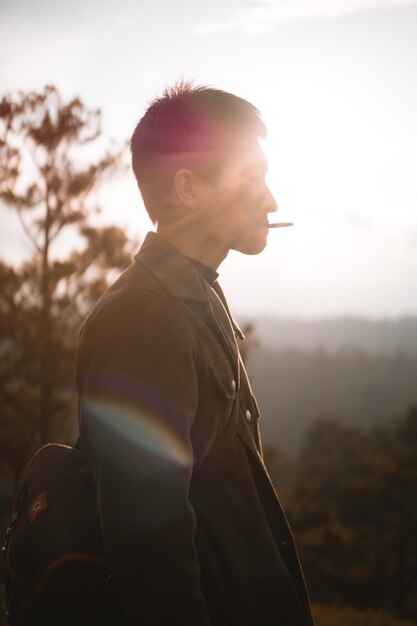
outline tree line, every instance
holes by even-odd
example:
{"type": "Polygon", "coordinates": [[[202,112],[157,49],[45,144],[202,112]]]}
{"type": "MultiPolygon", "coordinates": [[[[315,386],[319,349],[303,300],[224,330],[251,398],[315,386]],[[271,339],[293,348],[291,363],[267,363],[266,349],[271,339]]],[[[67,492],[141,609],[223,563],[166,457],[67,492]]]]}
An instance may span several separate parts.
{"type": "Polygon", "coordinates": [[[301,444],[306,430],[315,416],[320,415],[336,416],[353,425],[374,424],[389,421],[392,417],[404,414],[410,406],[417,405],[417,353],[411,345],[409,351],[401,350],[371,352],[359,347],[341,347],[336,351],[325,348],[311,350],[299,348],[272,348],[273,338],[268,343],[265,338],[250,350],[248,367],[255,392],[261,407],[262,417],[261,421],[263,437],[270,442],[282,446],[285,452],[296,452],[301,444]]]}
{"type": "Polygon", "coordinates": [[[292,461],[276,448],[266,447],[266,461],[272,479],[278,490],[296,537],[309,589],[314,603],[381,609],[417,621],[417,407],[413,407],[406,414],[383,424],[366,429],[332,418],[317,418],[311,425],[306,433],[296,460],[292,461]]]}

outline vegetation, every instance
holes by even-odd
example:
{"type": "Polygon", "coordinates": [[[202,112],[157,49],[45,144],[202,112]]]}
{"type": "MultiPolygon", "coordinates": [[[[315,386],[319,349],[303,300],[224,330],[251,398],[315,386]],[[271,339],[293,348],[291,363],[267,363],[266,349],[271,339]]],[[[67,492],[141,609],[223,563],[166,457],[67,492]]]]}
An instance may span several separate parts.
{"type": "Polygon", "coordinates": [[[317,605],[313,607],[313,614],[315,622],[315,626],[412,626],[416,623],[408,620],[404,620],[390,613],[379,611],[364,610],[360,611],[353,608],[346,608],[321,605],[317,605]]]}
{"type": "Polygon", "coordinates": [[[56,88],[48,85],[41,94],[34,92],[5,96],[0,102],[0,200],[4,206],[16,213],[30,245],[30,256],[16,268],[0,258],[0,401],[2,409],[0,443],[1,473],[7,477],[12,490],[23,467],[34,450],[46,441],[69,438],[74,422],[73,366],[77,332],[81,318],[104,289],[109,270],[122,269],[130,262],[128,243],[123,231],[114,227],[94,227],[89,217],[98,210],[93,204],[95,191],[105,175],[115,171],[120,162],[120,153],[113,151],[97,157],[100,132],[100,112],[88,110],[78,98],[65,103],[56,88]]]}
{"type": "Polygon", "coordinates": [[[267,458],[272,478],[277,486],[296,537],[311,596],[315,602],[386,610],[404,618],[417,619],[417,537],[415,531],[417,524],[417,408],[409,411],[407,415],[388,424],[367,431],[333,419],[317,419],[308,431],[292,472],[292,479],[285,475],[282,490],[279,468],[270,452],[267,458]]]}

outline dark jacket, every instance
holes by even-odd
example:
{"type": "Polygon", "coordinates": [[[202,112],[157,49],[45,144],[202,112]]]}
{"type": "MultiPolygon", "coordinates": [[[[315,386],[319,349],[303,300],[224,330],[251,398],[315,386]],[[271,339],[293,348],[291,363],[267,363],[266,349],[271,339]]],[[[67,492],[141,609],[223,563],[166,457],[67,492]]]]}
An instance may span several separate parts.
{"type": "Polygon", "coordinates": [[[242,334],[230,315],[219,285],[210,286],[185,256],[153,232],[149,234],[132,264],[102,297],[85,322],[80,335],[76,379],[80,402],[80,439],[95,472],[98,488],[98,506],[107,558],[122,604],[127,624],[134,626],[169,626],[306,626],[312,624],[308,598],[293,538],[263,462],[258,429],[259,411],[237,348],[236,335],[242,334]]]}

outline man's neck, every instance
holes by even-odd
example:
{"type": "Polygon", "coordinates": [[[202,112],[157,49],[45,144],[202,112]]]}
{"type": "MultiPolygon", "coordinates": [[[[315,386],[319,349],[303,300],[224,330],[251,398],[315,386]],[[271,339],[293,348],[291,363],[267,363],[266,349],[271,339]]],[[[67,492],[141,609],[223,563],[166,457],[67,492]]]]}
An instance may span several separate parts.
{"type": "Polygon", "coordinates": [[[173,224],[159,223],[157,229],[157,234],[170,243],[186,256],[196,260],[216,271],[221,262],[226,258],[228,251],[220,250],[214,241],[205,233],[201,233],[198,228],[186,227],[180,223],[173,224]]]}

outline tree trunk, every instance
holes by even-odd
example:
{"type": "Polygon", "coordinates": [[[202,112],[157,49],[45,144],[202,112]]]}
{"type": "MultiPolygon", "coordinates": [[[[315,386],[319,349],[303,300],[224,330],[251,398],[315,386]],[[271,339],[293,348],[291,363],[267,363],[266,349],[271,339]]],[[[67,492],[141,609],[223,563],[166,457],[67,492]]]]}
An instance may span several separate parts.
{"type": "Polygon", "coordinates": [[[40,329],[39,338],[40,368],[40,382],[39,431],[42,444],[48,441],[50,434],[50,426],[52,415],[51,399],[52,393],[51,374],[52,370],[51,363],[51,352],[50,348],[51,336],[51,304],[50,281],[49,253],[50,241],[51,212],[48,189],[47,187],[46,200],[46,209],[44,235],[44,243],[42,251],[41,276],[41,305],[39,325],[40,329]]]}

